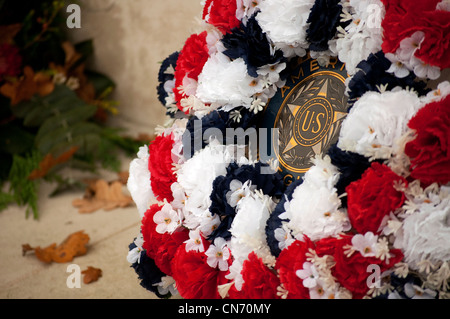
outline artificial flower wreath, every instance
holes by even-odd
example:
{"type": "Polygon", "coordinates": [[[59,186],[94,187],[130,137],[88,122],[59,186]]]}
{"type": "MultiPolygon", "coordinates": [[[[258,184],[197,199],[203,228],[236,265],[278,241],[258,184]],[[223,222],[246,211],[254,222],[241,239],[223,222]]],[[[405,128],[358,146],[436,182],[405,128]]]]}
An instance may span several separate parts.
{"type": "Polygon", "coordinates": [[[142,218],[140,233],[129,247],[128,259],[144,287],[160,297],[169,297],[177,293],[186,298],[450,298],[450,82],[443,81],[433,88],[428,81],[438,79],[442,70],[450,67],[450,2],[446,0],[205,0],[202,16],[204,31],[190,36],[180,52],[173,53],[162,63],[159,76],[158,96],[171,119],[150,145],[144,145],[130,165],[128,187],[142,218]],[[249,145],[225,138],[227,129],[257,128],[270,100],[286,82],[289,62],[306,55],[325,67],[335,57],[344,63],[349,77],[345,80],[348,114],[343,121],[337,142],[324,152],[314,157],[310,168],[301,178],[286,186],[279,172],[260,174],[263,168],[273,169],[276,164],[236,154],[236,150],[249,145]],[[224,133],[195,141],[194,135],[204,137],[210,127],[224,133]]]}

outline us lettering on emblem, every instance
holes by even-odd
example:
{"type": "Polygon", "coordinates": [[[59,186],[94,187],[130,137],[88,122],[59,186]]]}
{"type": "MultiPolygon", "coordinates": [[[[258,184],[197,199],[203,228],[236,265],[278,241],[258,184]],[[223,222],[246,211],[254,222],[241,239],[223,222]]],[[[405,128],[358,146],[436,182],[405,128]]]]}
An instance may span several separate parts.
{"type": "Polygon", "coordinates": [[[272,136],[267,138],[268,144],[279,163],[279,170],[284,177],[286,185],[299,178],[312,166],[311,160],[318,154],[324,153],[337,141],[342,121],[347,116],[347,98],[345,94],[345,80],[348,76],[344,64],[336,58],[332,58],[327,66],[320,66],[317,61],[308,56],[304,58],[299,58],[290,63],[289,68],[291,75],[287,77],[287,81],[284,87],[279,90],[266,106],[260,127],[279,129],[278,137],[272,136]]]}

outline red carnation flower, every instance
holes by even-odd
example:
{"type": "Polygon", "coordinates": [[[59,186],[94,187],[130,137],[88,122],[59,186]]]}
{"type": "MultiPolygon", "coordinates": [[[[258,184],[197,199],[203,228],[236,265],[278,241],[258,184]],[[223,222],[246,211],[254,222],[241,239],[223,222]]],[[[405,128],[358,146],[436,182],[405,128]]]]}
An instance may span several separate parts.
{"type": "Polygon", "coordinates": [[[416,51],[415,56],[427,64],[440,67],[442,69],[450,67],[450,12],[435,9],[439,0],[418,1],[404,0],[382,0],[385,6],[386,13],[382,22],[383,34],[383,41],[382,48],[385,53],[391,52],[395,52],[404,38],[409,37],[416,31],[422,31],[425,36],[424,40],[421,45],[420,49],[416,51]]]}
{"type": "Polygon", "coordinates": [[[187,229],[183,229],[182,231],[177,231],[171,234],[171,235],[167,233],[161,234],[156,231],[156,224],[153,220],[153,216],[162,209],[158,204],[154,204],[146,212],[142,220],[141,231],[144,239],[143,248],[145,249],[148,256],[155,261],[156,266],[163,272],[168,275],[172,275],[172,261],[177,250],[189,237],[189,233],[187,229]]]}
{"type": "Polygon", "coordinates": [[[282,250],[277,260],[275,268],[278,270],[279,278],[285,289],[289,292],[286,298],[293,299],[309,299],[309,289],[303,286],[303,280],[296,275],[296,270],[303,269],[303,265],[306,260],[306,254],[310,248],[314,248],[314,244],[308,237],[304,236],[304,241],[296,240],[286,249],[282,250]]]}
{"type": "Polygon", "coordinates": [[[224,277],[226,272],[221,271],[217,268],[210,267],[207,263],[207,256],[202,252],[192,251],[186,251],[186,244],[182,244],[178,249],[173,260],[172,268],[173,272],[172,276],[176,282],[177,289],[182,297],[188,299],[217,299],[221,298],[218,291],[218,286],[227,282],[228,280],[224,277]]]}
{"type": "Polygon", "coordinates": [[[405,147],[405,154],[411,158],[411,177],[418,179],[425,184],[430,184],[434,182],[445,184],[450,181],[450,143],[449,139],[450,135],[450,95],[440,101],[434,102],[428,104],[419,110],[413,118],[409,121],[408,126],[416,131],[415,139],[407,143],[405,147]]]}
{"type": "Polygon", "coordinates": [[[230,298],[235,299],[275,299],[279,298],[277,295],[277,288],[280,284],[280,280],[278,278],[262,261],[253,251],[248,257],[248,260],[244,261],[242,272],[244,283],[240,292],[235,289],[230,289],[229,294],[230,298]]]}
{"type": "Polygon", "coordinates": [[[21,71],[22,58],[19,53],[19,49],[15,46],[7,43],[2,43],[4,44],[0,44],[0,82],[6,77],[13,77],[18,75],[21,71]]]}
{"type": "Polygon", "coordinates": [[[406,185],[407,181],[393,172],[390,168],[375,161],[363,174],[360,179],[349,184],[346,188],[348,199],[348,214],[351,224],[359,233],[363,234],[367,232],[379,233],[379,228],[384,217],[402,205],[405,199],[405,195],[394,187],[395,183],[401,182],[406,185]]]}
{"type": "MultiPolygon", "coordinates": [[[[191,35],[186,41],[180,53],[176,64],[174,76],[175,76],[175,87],[173,90],[178,108],[183,111],[183,109],[180,103],[181,99],[187,96],[184,92],[180,92],[180,87],[183,86],[184,77],[197,81],[198,77],[202,70],[204,65],[209,57],[209,52],[206,40],[207,32],[203,31],[202,33],[191,35]]],[[[188,114],[190,110],[186,110],[185,113],[188,114]]]]}
{"type": "Polygon", "coordinates": [[[171,190],[171,186],[176,180],[176,176],[173,171],[172,148],[174,142],[171,135],[167,136],[161,135],[163,136],[157,136],[153,142],[149,146],[149,156],[150,154],[148,165],[150,173],[150,178],[152,190],[157,199],[162,201],[166,198],[169,202],[173,201],[173,195],[171,190]]]}
{"type": "Polygon", "coordinates": [[[236,16],[237,5],[236,0],[207,0],[204,7],[203,12],[202,18],[208,23],[213,25],[219,29],[223,34],[229,33],[233,28],[239,27],[240,23],[236,16]]]}
{"type": "Polygon", "coordinates": [[[403,255],[400,249],[391,249],[390,252],[391,257],[388,263],[387,262],[375,257],[364,257],[359,252],[355,252],[348,258],[346,254],[347,245],[351,245],[352,236],[345,235],[334,239],[334,252],[333,256],[336,263],[332,270],[333,275],[341,285],[350,291],[353,299],[359,299],[365,296],[369,289],[367,282],[368,277],[374,273],[370,265],[378,265],[381,273],[391,268],[403,259],[403,255]]]}

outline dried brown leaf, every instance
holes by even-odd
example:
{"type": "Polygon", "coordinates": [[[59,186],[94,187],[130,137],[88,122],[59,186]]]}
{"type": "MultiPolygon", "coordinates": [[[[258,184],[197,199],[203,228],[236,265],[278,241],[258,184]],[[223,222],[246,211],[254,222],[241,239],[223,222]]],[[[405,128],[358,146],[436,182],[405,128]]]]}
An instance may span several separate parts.
{"type": "Polygon", "coordinates": [[[88,284],[94,282],[98,280],[98,278],[102,276],[102,271],[101,269],[90,266],[89,265],[87,269],[82,271],[81,273],[84,274],[83,282],[86,284],[88,284]]]}
{"type": "Polygon", "coordinates": [[[91,213],[99,209],[110,210],[120,207],[127,207],[133,203],[131,196],[124,195],[122,190],[123,184],[119,181],[114,181],[109,183],[102,179],[98,179],[88,187],[87,192],[93,193],[91,195],[86,195],[81,199],[76,199],[72,201],[72,205],[77,208],[79,208],[79,213],[91,213]]]}
{"type": "Polygon", "coordinates": [[[43,262],[48,263],[55,262],[59,263],[63,263],[72,261],[75,257],[87,254],[87,245],[90,239],[89,235],[85,234],[84,231],[78,231],[68,236],[60,245],[56,245],[56,243],[53,243],[43,249],[39,246],[34,248],[27,244],[22,245],[22,252],[24,256],[28,251],[33,251],[36,257],[43,262]]]}

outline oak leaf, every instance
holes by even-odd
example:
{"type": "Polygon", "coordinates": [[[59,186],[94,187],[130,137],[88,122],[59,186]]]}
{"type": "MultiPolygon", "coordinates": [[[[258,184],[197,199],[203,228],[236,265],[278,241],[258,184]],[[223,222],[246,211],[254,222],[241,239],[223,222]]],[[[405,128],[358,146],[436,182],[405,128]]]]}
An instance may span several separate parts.
{"type": "Polygon", "coordinates": [[[101,269],[90,266],[89,265],[87,269],[82,271],[81,273],[84,274],[83,282],[86,284],[97,281],[99,277],[103,276],[102,275],[102,271],[101,269]]]}
{"type": "Polygon", "coordinates": [[[110,183],[102,179],[100,179],[93,181],[89,181],[89,185],[82,199],[76,199],[72,201],[72,205],[77,208],[79,208],[79,213],[91,213],[97,210],[102,209],[106,210],[106,211],[114,209],[118,207],[127,207],[133,203],[131,196],[125,195],[122,191],[123,184],[117,180],[110,183]]]}
{"type": "Polygon", "coordinates": [[[90,239],[89,235],[85,234],[83,230],[70,234],[60,245],[53,243],[43,249],[39,246],[34,248],[27,244],[22,245],[22,251],[24,256],[28,251],[33,251],[36,257],[43,262],[48,263],[54,262],[59,263],[64,263],[72,261],[75,257],[85,255],[87,252],[87,245],[90,239]]]}
{"type": "Polygon", "coordinates": [[[54,90],[55,84],[54,84],[51,76],[42,72],[35,73],[33,69],[29,66],[24,66],[23,76],[16,81],[12,82],[7,82],[0,87],[0,93],[7,97],[11,98],[11,105],[15,105],[22,101],[26,101],[31,99],[34,94],[38,94],[42,97],[48,95],[54,90]]]}
{"type": "Polygon", "coordinates": [[[74,154],[78,149],[78,147],[77,146],[73,146],[67,151],[55,158],[52,154],[47,154],[44,158],[39,164],[39,168],[36,169],[32,171],[28,177],[28,179],[32,180],[43,177],[48,173],[50,169],[59,164],[61,164],[67,162],[74,154]]]}

